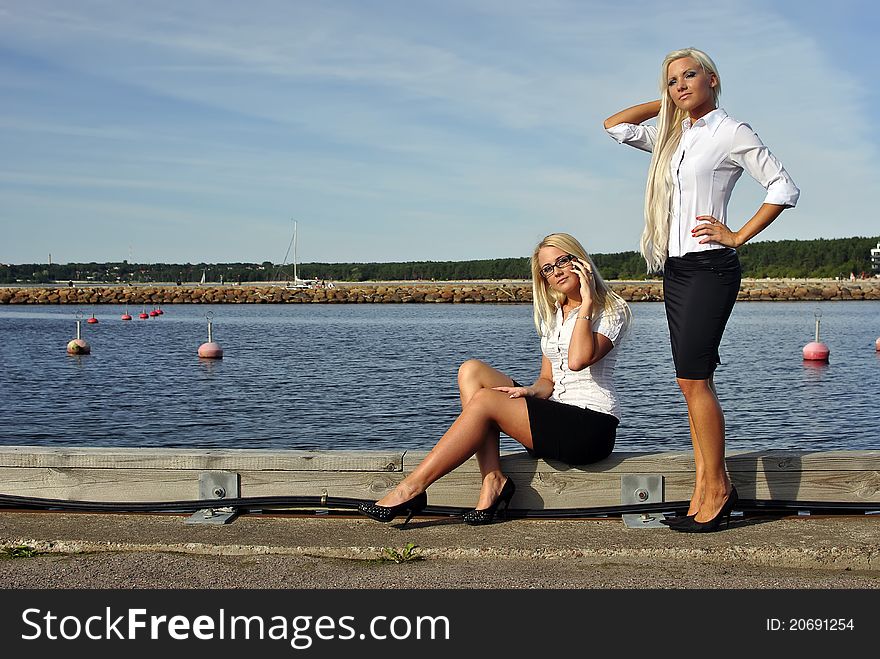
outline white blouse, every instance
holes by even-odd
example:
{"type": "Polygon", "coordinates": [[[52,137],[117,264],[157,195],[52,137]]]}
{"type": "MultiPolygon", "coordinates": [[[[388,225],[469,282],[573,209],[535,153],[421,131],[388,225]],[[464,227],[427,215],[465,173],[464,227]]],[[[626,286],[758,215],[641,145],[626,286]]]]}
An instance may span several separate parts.
{"type": "Polygon", "coordinates": [[[579,371],[572,371],[568,365],[569,346],[580,307],[573,309],[564,319],[561,307],[557,304],[555,320],[549,327],[542,325],[541,349],[551,364],[554,389],[549,399],[604,413],[620,418],[620,408],[613,380],[613,374],[622,340],[627,329],[627,320],[622,307],[611,312],[601,310],[592,321],[592,330],[605,336],[615,345],[601,360],[579,371]]]}
{"type": "MultiPolygon", "coordinates": [[[[682,137],[670,163],[673,186],[668,252],[671,257],[682,256],[687,253],[722,248],[718,243],[701,244],[702,236],[694,237],[690,233],[698,223],[696,216],[710,215],[727,225],[727,206],[734,186],[744,170],[768,191],[763,203],[795,207],[800,192],[781,163],[762,142],[756,133],[748,124],[734,120],[722,109],[716,109],[706,114],[692,125],[689,117],[682,122],[682,137]]],[[[605,130],[618,142],[649,152],[653,150],[657,135],[657,126],[622,123],[605,130]]]]}

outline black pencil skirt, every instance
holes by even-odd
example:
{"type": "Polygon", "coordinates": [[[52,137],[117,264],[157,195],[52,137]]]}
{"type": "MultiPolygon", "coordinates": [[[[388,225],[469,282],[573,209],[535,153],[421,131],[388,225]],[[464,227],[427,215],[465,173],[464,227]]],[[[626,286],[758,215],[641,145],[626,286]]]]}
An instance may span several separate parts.
{"type": "Polygon", "coordinates": [[[721,362],[718,350],[725,327],[737,297],[741,280],[741,267],[736,250],[724,248],[686,254],[682,257],[668,257],[665,264],[663,289],[673,357],[677,378],[695,380],[708,379],[721,362]]]}
{"type": "Polygon", "coordinates": [[[615,416],[589,409],[563,403],[554,400],[526,397],[533,448],[527,450],[531,456],[557,460],[573,465],[597,462],[609,456],[613,450],[619,421],[615,416]]]}

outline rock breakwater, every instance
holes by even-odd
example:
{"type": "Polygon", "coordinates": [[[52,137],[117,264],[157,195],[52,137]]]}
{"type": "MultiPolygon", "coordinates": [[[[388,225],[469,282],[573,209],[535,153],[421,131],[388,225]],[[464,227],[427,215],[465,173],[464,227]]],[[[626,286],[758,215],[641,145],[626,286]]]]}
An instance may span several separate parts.
{"type": "MultiPolygon", "coordinates": [[[[531,284],[524,283],[441,284],[401,283],[383,285],[363,284],[341,284],[331,288],[290,289],[280,286],[259,285],[243,286],[146,286],[0,287],[0,304],[121,304],[150,306],[176,304],[383,303],[532,303],[531,284]]],[[[880,300],[880,279],[854,281],[804,280],[744,280],[737,299],[750,301],[880,300]]],[[[662,283],[658,281],[628,281],[624,282],[609,282],[613,289],[629,302],[663,300],[662,283]]]]}

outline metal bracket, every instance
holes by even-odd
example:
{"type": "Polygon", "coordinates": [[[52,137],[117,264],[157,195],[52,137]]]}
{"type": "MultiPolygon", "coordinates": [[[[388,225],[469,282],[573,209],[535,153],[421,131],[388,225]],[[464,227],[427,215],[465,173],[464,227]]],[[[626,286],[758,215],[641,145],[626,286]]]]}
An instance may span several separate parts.
{"type": "MultiPolygon", "coordinates": [[[[664,476],[653,474],[622,474],[621,479],[621,505],[628,505],[664,502],[664,476]]],[[[659,521],[664,519],[663,513],[656,513],[628,514],[623,514],[622,519],[627,528],[668,528],[659,521]]]]}
{"type": "MultiPolygon", "coordinates": [[[[218,503],[225,499],[239,497],[239,474],[234,472],[201,472],[199,476],[199,500],[217,499],[218,503]]],[[[185,524],[203,524],[220,525],[229,523],[237,516],[238,510],[228,506],[211,507],[198,510],[185,520],[185,524]]]]}
{"type": "Polygon", "coordinates": [[[321,498],[320,505],[323,507],[315,510],[314,514],[320,516],[329,515],[330,511],[327,507],[328,495],[328,490],[325,488],[321,488],[321,498]]]}

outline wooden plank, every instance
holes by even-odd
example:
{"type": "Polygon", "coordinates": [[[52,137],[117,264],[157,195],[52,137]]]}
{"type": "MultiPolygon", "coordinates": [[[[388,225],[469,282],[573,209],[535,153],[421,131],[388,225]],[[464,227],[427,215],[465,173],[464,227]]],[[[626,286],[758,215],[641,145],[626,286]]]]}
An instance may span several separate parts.
{"type": "Polygon", "coordinates": [[[374,471],[389,472],[402,470],[403,451],[319,451],[240,449],[121,448],[76,447],[0,446],[0,467],[166,469],[230,470],[341,471],[374,471]]]}
{"type": "MultiPolygon", "coordinates": [[[[757,472],[847,471],[880,471],[880,450],[822,452],[781,450],[727,452],[728,471],[757,472]]],[[[530,473],[542,468],[550,468],[563,472],[573,472],[586,474],[603,473],[653,473],[664,474],[672,472],[692,473],[695,469],[692,452],[615,452],[605,460],[594,464],[573,466],[555,461],[531,458],[525,451],[503,453],[502,463],[505,473],[530,473]]],[[[423,451],[407,451],[403,461],[404,472],[409,473],[428,453],[423,451]]],[[[473,457],[455,470],[478,474],[480,468],[473,457]]]]}
{"type": "MultiPolygon", "coordinates": [[[[0,468],[0,494],[87,501],[130,502],[193,500],[198,498],[198,470],[0,468]]],[[[880,471],[849,471],[780,472],[730,472],[743,498],[813,501],[844,501],[880,503],[880,471]]],[[[328,496],[373,500],[379,498],[404,477],[400,472],[242,471],[237,472],[241,475],[241,495],[245,497],[272,496],[328,496]]],[[[620,502],[620,473],[606,472],[585,473],[575,469],[561,471],[543,466],[530,472],[508,472],[518,484],[514,507],[545,509],[616,505],[620,502]]],[[[432,504],[465,507],[474,506],[479,490],[479,474],[457,469],[430,487],[429,499],[432,504]]],[[[693,480],[692,473],[671,472],[665,475],[666,500],[684,501],[690,497],[693,480]]]]}
{"type": "MultiPolygon", "coordinates": [[[[426,451],[317,451],[238,449],[195,449],[0,446],[0,467],[168,469],[225,470],[233,471],[254,470],[309,471],[374,471],[389,472],[410,470],[424,458],[426,451]]],[[[805,471],[880,470],[880,450],[826,452],[779,450],[729,451],[727,461],[729,471],[805,471]]],[[[503,460],[505,470],[514,473],[527,473],[543,468],[584,473],[645,473],[694,472],[692,452],[615,452],[607,459],[597,464],[572,466],[552,461],[536,460],[523,451],[505,453],[503,460]]],[[[456,470],[478,473],[477,460],[471,459],[456,470]]]]}
{"type": "MultiPolygon", "coordinates": [[[[190,501],[199,499],[199,470],[91,469],[0,468],[0,493],[8,495],[97,502],[149,502],[190,501]]],[[[328,496],[367,499],[376,499],[400,480],[400,474],[373,472],[266,471],[240,471],[240,492],[242,497],[276,496],[321,496],[326,492],[328,496]]]]}

